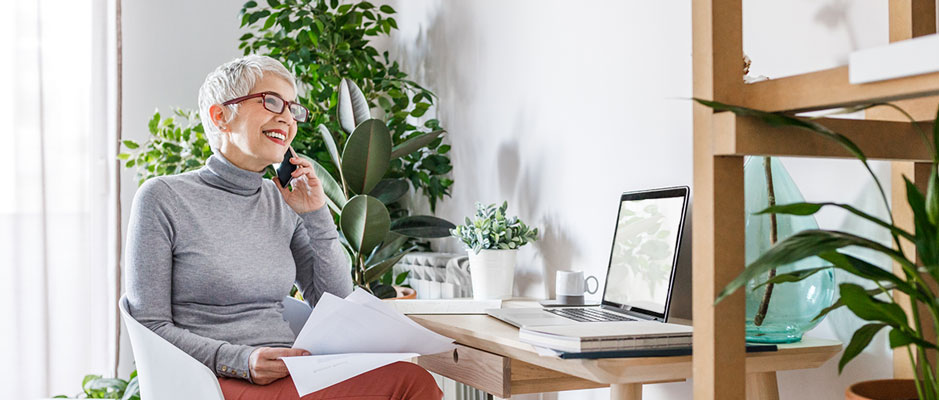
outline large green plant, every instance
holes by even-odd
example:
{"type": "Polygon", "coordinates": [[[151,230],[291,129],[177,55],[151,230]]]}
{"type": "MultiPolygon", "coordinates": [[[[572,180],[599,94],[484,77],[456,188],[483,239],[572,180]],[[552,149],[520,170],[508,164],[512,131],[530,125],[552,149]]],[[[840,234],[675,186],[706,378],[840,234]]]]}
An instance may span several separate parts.
{"type": "MultiPolygon", "coordinates": [[[[932,289],[939,280],[939,176],[937,172],[939,159],[939,111],[933,124],[932,141],[919,124],[903,110],[891,104],[875,104],[857,108],[861,109],[877,106],[891,106],[906,115],[919,132],[932,155],[931,173],[925,195],[908,179],[904,177],[908,202],[913,212],[915,229],[913,233],[896,225],[892,219],[885,221],[846,204],[829,202],[821,203],[806,202],[772,206],[760,213],[800,215],[813,215],[825,206],[840,208],[889,230],[896,247],[891,248],[869,239],[850,233],[830,230],[809,230],[797,233],[781,241],[752,263],[721,292],[715,302],[719,302],[760,275],[777,267],[817,255],[828,262],[830,266],[779,274],[766,281],[763,285],[799,281],[828,268],[837,268],[871,282],[873,287],[869,289],[853,283],[839,284],[840,299],[820,313],[816,319],[845,306],[858,317],[869,322],[854,333],[839,362],[839,372],[868,346],[877,332],[888,327],[890,348],[906,348],[916,373],[916,386],[920,399],[939,399],[939,385],[934,364],[926,356],[926,351],[938,348],[935,332],[939,331],[939,299],[932,289]],[[867,249],[888,256],[901,267],[902,273],[896,274],[848,254],[844,250],[851,246],[867,249]],[[889,294],[892,289],[908,295],[913,304],[909,317],[889,294]],[[906,256],[901,245],[901,238],[915,245],[916,257],[906,256]],[[932,334],[927,334],[923,324],[933,324],[936,329],[932,334]],[[920,316],[921,307],[928,312],[929,316],[920,316]]],[[[789,126],[804,129],[836,142],[861,161],[876,183],[889,216],[890,206],[882,185],[871,169],[862,150],[848,138],[812,120],[796,118],[782,113],[773,113],[697,99],[699,103],[719,111],[729,111],[741,116],[754,117],[772,126],[789,126]]]]}
{"type": "MultiPolygon", "coordinates": [[[[382,110],[391,133],[392,143],[396,145],[427,132],[442,130],[437,118],[429,118],[419,126],[415,124],[433,107],[436,95],[408,78],[396,62],[390,60],[387,51],[381,54],[370,44],[370,39],[387,34],[397,27],[393,8],[387,5],[378,7],[366,1],[342,4],[337,0],[267,0],[267,6],[260,6],[254,1],[249,1],[241,8],[241,26],[248,32],[241,36],[239,48],[246,54],[263,54],[279,59],[297,76],[306,94],[298,100],[311,110],[311,122],[301,125],[301,131],[294,143],[294,148],[325,164],[331,158],[325,144],[310,128],[324,125],[331,131],[339,134],[335,140],[340,147],[349,138],[340,127],[341,122],[338,114],[340,84],[344,77],[360,85],[365,101],[362,106],[382,110]]],[[[437,201],[449,194],[453,181],[446,176],[452,168],[447,154],[451,148],[435,139],[419,150],[393,159],[388,169],[388,178],[407,178],[416,189],[420,189],[427,198],[433,212],[437,201]]]]}
{"type": "Polygon", "coordinates": [[[396,146],[392,144],[391,133],[383,121],[371,118],[370,112],[358,87],[348,79],[340,82],[339,113],[342,128],[348,136],[341,153],[330,130],[324,125],[318,126],[318,131],[328,150],[329,158],[339,169],[341,179],[337,182],[317,160],[310,159],[322,183],[329,208],[339,215],[339,224],[343,244],[352,262],[354,283],[381,298],[394,297],[394,288],[379,281],[409,250],[400,250],[409,237],[428,238],[446,237],[454,224],[432,216],[404,216],[393,220],[386,206],[395,202],[408,191],[407,182],[402,178],[387,179],[383,177],[394,160],[417,151],[439,136],[439,132],[423,133],[396,146]]]}

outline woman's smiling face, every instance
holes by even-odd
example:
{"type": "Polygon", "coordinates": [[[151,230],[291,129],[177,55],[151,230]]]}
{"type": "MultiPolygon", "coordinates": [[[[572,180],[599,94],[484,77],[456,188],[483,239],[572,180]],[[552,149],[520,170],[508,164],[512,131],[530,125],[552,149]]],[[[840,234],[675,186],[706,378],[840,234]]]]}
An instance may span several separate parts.
{"type": "MultiPolygon", "coordinates": [[[[236,117],[227,124],[221,122],[220,149],[225,158],[240,168],[255,171],[261,171],[268,165],[281,162],[290,144],[296,135],[297,123],[290,114],[289,107],[285,106],[281,114],[275,114],[264,107],[264,98],[257,97],[241,101],[236,117]]],[[[291,84],[277,75],[266,73],[253,87],[248,94],[266,93],[275,94],[287,102],[296,101],[296,93],[291,84]]],[[[215,113],[228,112],[220,106],[213,106],[211,111],[215,120],[215,113]]]]}

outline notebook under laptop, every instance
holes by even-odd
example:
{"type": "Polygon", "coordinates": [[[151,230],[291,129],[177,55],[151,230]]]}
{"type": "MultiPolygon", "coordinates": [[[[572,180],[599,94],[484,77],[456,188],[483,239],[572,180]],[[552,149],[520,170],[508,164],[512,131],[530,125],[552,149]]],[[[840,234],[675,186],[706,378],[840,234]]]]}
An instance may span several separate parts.
{"type": "Polygon", "coordinates": [[[680,244],[688,205],[689,187],[684,186],[623,193],[620,198],[617,220],[601,305],[592,307],[540,308],[507,308],[486,310],[489,315],[518,327],[570,325],[608,321],[650,321],[667,322],[678,261],[680,244]]]}

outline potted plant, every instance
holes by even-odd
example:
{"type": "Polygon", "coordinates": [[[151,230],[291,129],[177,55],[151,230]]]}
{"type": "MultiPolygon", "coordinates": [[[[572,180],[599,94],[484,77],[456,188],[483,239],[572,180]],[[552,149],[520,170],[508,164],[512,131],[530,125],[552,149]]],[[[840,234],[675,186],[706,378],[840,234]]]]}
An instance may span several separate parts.
{"type": "Polygon", "coordinates": [[[515,268],[518,248],[537,239],[538,228],[531,229],[516,217],[506,218],[507,202],[505,202],[498,209],[494,203],[484,207],[481,203],[476,203],[476,214],[473,220],[466,218],[465,225],[458,226],[450,231],[453,236],[461,240],[467,247],[474,298],[478,300],[507,298],[512,296],[515,268]]]}
{"type": "MultiPolygon", "coordinates": [[[[127,381],[117,378],[104,378],[100,375],[86,375],[83,380],[82,385],[82,392],[73,398],[91,398],[110,399],[133,400],[140,400],[139,387],[137,377],[137,371],[133,370],[127,381]]],[[[68,396],[62,395],[58,395],[52,398],[69,398],[68,396]]]]}
{"type": "Polygon", "coordinates": [[[325,125],[318,125],[318,132],[326,145],[332,162],[339,167],[340,182],[336,181],[319,162],[302,154],[298,154],[311,162],[323,186],[328,206],[339,218],[340,239],[350,258],[354,283],[380,298],[413,297],[413,293],[400,293],[381,279],[402,257],[414,248],[401,250],[409,238],[445,238],[454,225],[446,220],[426,215],[415,216],[407,215],[393,218],[385,205],[397,202],[408,190],[408,184],[402,179],[383,179],[393,161],[420,150],[440,136],[442,131],[426,132],[393,147],[391,134],[387,125],[379,119],[373,119],[361,90],[351,80],[343,79],[338,90],[338,111],[341,128],[348,136],[341,154],[332,134],[325,125]]]}
{"type": "MultiPolygon", "coordinates": [[[[891,104],[875,104],[856,108],[860,110],[875,106],[891,106],[907,116],[918,129],[932,155],[931,174],[925,196],[908,178],[904,177],[908,202],[913,212],[915,231],[911,232],[896,225],[893,220],[885,221],[846,204],[829,202],[821,203],[802,202],[772,206],[760,212],[764,214],[813,215],[824,207],[838,207],[889,230],[896,248],[892,248],[852,233],[818,229],[799,232],[779,242],[768,251],[747,266],[743,272],[724,288],[715,301],[719,302],[754,278],[777,267],[811,257],[820,257],[830,265],[778,274],[762,283],[766,285],[800,281],[817,273],[836,268],[871,282],[870,289],[850,282],[839,284],[840,299],[819,313],[816,320],[841,307],[846,307],[858,317],[869,322],[854,333],[839,362],[839,372],[868,346],[876,333],[889,328],[889,344],[892,349],[905,349],[910,356],[915,378],[904,382],[871,382],[851,386],[846,396],[850,399],[883,399],[876,389],[906,385],[909,392],[915,392],[919,399],[939,400],[939,386],[934,363],[926,356],[927,350],[937,350],[937,336],[927,334],[923,326],[939,323],[939,298],[933,288],[939,277],[939,178],[937,171],[939,159],[939,111],[933,124],[933,141],[905,111],[891,104]],[[888,256],[901,267],[902,273],[896,274],[846,253],[844,249],[851,246],[863,248],[888,256]],[[893,290],[907,295],[912,304],[909,317],[890,294],[893,290]],[[915,245],[915,258],[905,254],[900,244],[901,238],[915,245]],[[929,315],[920,315],[921,310],[926,310],[929,315]]],[[[719,111],[729,111],[741,116],[755,117],[773,126],[789,126],[804,129],[835,141],[860,160],[875,182],[889,214],[890,206],[881,183],[871,169],[864,154],[858,146],[846,137],[810,120],[797,118],[781,113],[772,113],[697,99],[699,103],[719,111]]]]}

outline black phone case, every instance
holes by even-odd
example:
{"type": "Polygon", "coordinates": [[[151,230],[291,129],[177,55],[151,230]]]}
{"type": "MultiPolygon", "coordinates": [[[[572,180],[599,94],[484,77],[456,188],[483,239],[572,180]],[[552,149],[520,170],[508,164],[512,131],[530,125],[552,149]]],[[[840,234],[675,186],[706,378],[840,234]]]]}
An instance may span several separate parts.
{"type": "Polygon", "coordinates": [[[283,159],[279,166],[276,170],[278,178],[280,182],[283,187],[288,187],[289,182],[292,178],[291,174],[297,169],[297,166],[289,161],[292,156],[289,149],[285,154],[283,159]]]}

